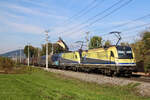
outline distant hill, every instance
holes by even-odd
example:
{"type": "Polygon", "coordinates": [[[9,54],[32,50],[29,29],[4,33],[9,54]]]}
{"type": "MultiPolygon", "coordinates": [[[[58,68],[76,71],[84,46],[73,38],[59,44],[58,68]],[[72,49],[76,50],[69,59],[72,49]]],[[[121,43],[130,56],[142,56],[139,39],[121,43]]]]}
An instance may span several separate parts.
{"type": "MultiPolygon", "coordinates": [[[[13,50],[15,51],[11,51],[3,54],[0,54],[0,56],[5,57],[11,57],[9,58],[14,57],[17,56],[15,55],[20,56],[20,50],[13,50]]],[[[24,57],[25,57],[24,50],[22,48],[21,52],[21,56],[24,57]]]]}

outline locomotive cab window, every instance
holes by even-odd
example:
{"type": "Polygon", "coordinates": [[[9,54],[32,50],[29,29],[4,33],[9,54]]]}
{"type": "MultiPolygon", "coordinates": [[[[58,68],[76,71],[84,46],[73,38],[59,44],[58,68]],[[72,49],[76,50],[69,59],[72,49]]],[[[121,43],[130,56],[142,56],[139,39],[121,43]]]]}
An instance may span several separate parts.
{"type": "Polygon", "coordinates": [[[117,48],[118,54],[118,58],[121,59],[133,59],[132,51],[130,47],[126,46],[118,46],[117,48]]]}

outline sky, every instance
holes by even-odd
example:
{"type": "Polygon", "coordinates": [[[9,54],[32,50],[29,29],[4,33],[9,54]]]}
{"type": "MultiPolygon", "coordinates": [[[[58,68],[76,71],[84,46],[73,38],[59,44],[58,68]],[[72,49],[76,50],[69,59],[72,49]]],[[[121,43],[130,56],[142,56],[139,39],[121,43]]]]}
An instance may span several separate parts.
{"type": "Polygon", "coordinates": [[[122,38],[122,42],[128,42],[132,43],[139,39],[140,33],[144,31],[149,29],[149,25],[148,25],[134,29],[131,29],[137,26],[149,23],[150,19],[149,17],[144,18],[144,19],[133,22],[131,21],[137,18],[150,14],[150,0],[133,0],[128,4],[124,6],[121,5],[131,0],[0,0],[0,54],[17,49],[22,48],[29,43],[37,48],[42,46],[40,45],[45,43],[45,30],[49,30],[49,41],[55,43],[60,36],[67,44],[71,50],[76,50],[79,48],[79,44],[75,43],[77,41],[85,41],[86,33],[89,30],[89,38],[93,36],[101,36],[104,41],[109,40],[115,43],[118,39],[113,35],[108,35],[109,32],[114,31],[118,31],[122,32],[121,34],[122,38]],[[125,26],[116,28],[115,26],[122,24],[132,22],[125,26]],[[120,3],[112,8],[106,11],[110,6],[120,1],[120,3]],[[111,13],[114,9],[118,10],[112,13],[111,13]],[[123,8],[116,9],[121,6],[123,8]],[[105,10],[106,12],[102,14],[105,10]],[[90,23],[95,22],[92,24],[90,23]]]}

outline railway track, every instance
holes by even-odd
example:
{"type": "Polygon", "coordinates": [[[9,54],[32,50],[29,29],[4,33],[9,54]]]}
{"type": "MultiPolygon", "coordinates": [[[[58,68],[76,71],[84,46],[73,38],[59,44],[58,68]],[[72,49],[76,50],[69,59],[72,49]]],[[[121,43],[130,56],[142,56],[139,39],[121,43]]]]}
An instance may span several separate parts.
{"type": "Polygon", "coordinates": [[[150,77],[143,76],[137,77],[133,77],[132,75],[132,77],[128,79],[133,80],[141,82],[146,82],[150,83],[150,77]]]}
{"type": "MultiPolygon", "coordinates": [[[[114,78],[113,77],[120,79],[118,78],[122,79],[134,81],[143,82],[150,83],[150,77],[146,76],[139,75],[135,74],[134,74],[130,77],[121,76],[119,77],[115,76],[111,77],[113,76],[107,76],[108,77],[114,78]]],[[[88,74],[87,73],[92,75],[96,75],[105,76],[107,75],[105,75],[97,73],[80,72],[80,73],[84,73],[88,74]]],[[[50,69],[60,70],[65,71],[67,71],[76,72],[72,70],[59,69],[54,67],[50,67],[50,69]]],[[[40,66],[35,66],[38,67],[40,66]]],[[[39,67],[42,68],[44,67],[39,67]]]]}
{"type": "Polygon", "coordinates": [[[133,73],[131,77],[130,78],[122,77],[122,78],[135,81],[144,82],[150,83],[150,76],[141,75],[133,73]]]}

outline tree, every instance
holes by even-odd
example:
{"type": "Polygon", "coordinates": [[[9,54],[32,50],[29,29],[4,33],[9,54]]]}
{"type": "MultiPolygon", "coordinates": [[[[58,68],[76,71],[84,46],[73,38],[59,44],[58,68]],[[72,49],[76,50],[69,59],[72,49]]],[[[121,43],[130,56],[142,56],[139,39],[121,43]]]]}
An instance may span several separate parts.
{"type": "Polygon", "coordinates": [[[129,43],[125,42],[121,42],[120,45],[123,46],[129,46],[129,43]]]}
{"type": "Polygon", "coordinates": [[[132,48],[135,54],[135,57],[137,62],[144,61],[144,59],[143,59],[145,55],[145,51],[143,43],[143,41],[138,41],[132,44],[131,45],[132,48]]]}
{"type": "MultiPolygon", "coordinates": [[[[37,55],[37,51],[34,49],[36,48],[30,45],[29,46],[29,53],[30,57],[33,57],[37,55]]],[[[24,48],[24,53],[26,56],[27,58],[28,56],[28,46],[27,44],[24,48]]]]}
{"type": "Polygon", "coordinates": [[[131,45],[132,48],[134,52],[137,63],[142,62],[143,65],[145,69],[145,71],[149,71],[150,74],[150,32],[148,31],[144,31],[146,32],[143,32],[141,36],[141,40],[138,41],[132,44],[131,45]]]}
{"type": "MultiPolygon", "coordinates": [[[[55,43],[53,45],[53,52],[54,54],[57,53],[65,52],[66,50],[62,48],[59,44],[55,43]]],[[[46,45],[44,44],[43,43],[42,48],[41,55],[46,55],[46,45]]],[[[49,55],[52,51],[52,43],[48,43],[48,53],[49,55]]]]}
{"type": "Polygon", "coordinates": [[[34,55],[32,56],[36,57],[40,56],[41,49],[36,47],[34,47],[34,55]]]}
{"type": "Polygon", "coordinates": [[[102,38],[98,36],[93,36],[90,40],[89,47],[90,49],[102,47],[102,38]]]}
{"type": "MultiPolygon", "coordinates": [[[[46,55],[46,44],[42,44],[42,48],[41,55],[46,55]]],[[[51,52],[52,44],[50,43],[48,43],[48,53],[49,55],[52,51],[51,52]]]]}
{"type": "Polygon", "coordinates": [[[146,31],[142,33],[142,40],[144,48],[143,51],[144,51],[144,55],[143,60],[144,58],[144,64],[145,70],[150,72],[150,32],[148,31],[146,31]]]}
{"type": "Polygon", "coordinates": [[[104,45],[105,47],[109,47],[111,45],[111,41],[107,40],[104,45]]]}
{"type": "Polygon", "coordinates": [[[146,31],[147,32],[143,32],[142,35],[142,40],[144,43],[145,49],[150,49],[150,32],[146,31]]]}

